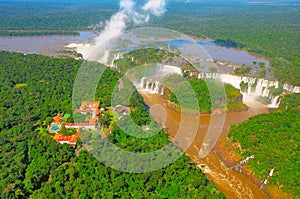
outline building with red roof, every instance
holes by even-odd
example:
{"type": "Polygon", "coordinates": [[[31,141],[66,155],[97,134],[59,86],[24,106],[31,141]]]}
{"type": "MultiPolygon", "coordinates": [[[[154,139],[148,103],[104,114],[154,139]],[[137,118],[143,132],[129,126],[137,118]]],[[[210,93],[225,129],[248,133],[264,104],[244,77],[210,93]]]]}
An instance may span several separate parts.
{"type": "Polygon", "coordinates": [[[70,136],[66,136],[61,134],[55,136],[54,139],[57,143],[64,144],[68,144],[74,147],[76,146],[77,139],[79,138],[79,129],[76,134],[70,136]]]}
{"type": "Polygon", "coordinates": [[[54,132],[58,133],[54,136],[54,140],[58,143],[63,144],[68,144],[74,147],[76,146],[76,142],[79,137],[79,133],[80,129],[92,130],[96,130],[97,122],[98,122],[98,118],[101,112],[100,107],[100,103],[99,101],[91,102],[84,101],[80,107],[79,109],[75,109],[74,112],[80,113],[84,115],[87,115],[86,119],[89,121],[85,123],[66,123],[66,119],[64,118],[59,114],[53,118],[54,121],[52,126],[48,128],[54,132]],[[73,135],[69,136],[66,136],[60,133],[62,123],[63,123],[65,124],[65,128],[70,129],[77,129],[77,133],[73,135]],[[86,114],[91,113],[88,115],[86,114]],[[60,126],[56,125],[59,124],[60,126]]]}

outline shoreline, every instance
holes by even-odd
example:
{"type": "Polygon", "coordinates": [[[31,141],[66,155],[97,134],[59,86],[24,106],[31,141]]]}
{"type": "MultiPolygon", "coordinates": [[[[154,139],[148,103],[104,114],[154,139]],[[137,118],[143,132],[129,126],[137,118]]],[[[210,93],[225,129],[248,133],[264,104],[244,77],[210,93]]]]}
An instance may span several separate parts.
{"type": "Polygon", "coordinates": [[[36,30],[38,31],[6,31],[0,30],[0,37],[3,38],[7,38],[24,37],[33,37],[58,36],[80,36],[80,32],[84,32],[82,31],[56,31],[48,30],[50,31],[44,30],[40,31],[36,30]]]}
{"type": "Polygon", "coordinates": [[[170,102],[166,97],[162,96],[165,99],[165,103],[167,107],[179,113],[184,113],[186,115],[192,115],[207,116],[211,116],[224,114],[231,113],[239,113],[246,112],[248,111],[250,107],[246,104],[243,102],[247,107],[245,110],[226,110],[222,108],[218,108],[214,109],[211,113],[205,113],[199,112],[192,110],[181,110],[178,105],[173,102],[170,102]]]}
{"type": "MultiPolygon", "coordinates": [[[[270,62],[271,60],[272,59],[268,57],[254,52],[251,52],[247,49],[246,49],[235,47],[221,46],[216,44],[216,45],[221,47],[232,48],[239,51],[245,51],[251,55],[257,58],[262,58],[268,61],[269,61],[270,67],[273,68],[273,67],[270,62]]],[[[187,35],[196,41],[199,42],[208,40],[212,40],[214,41],[217,40],[212,37],[206,36],[204,37],[206,38],[199,38],[195,36],[189,34],[187,35]]],[[[220,61],[222,61],[221,59],[220,61]]]]}
{"type": "MultiPolygon", "coordinates": [[[[213,150],[219,157],[226,166],[231,167],[241,161],[245,157],[242,157],[240,153],[237,152],[238,148],[233,145],[236,143],[230,143],[229,138],[226,136],[220,138],[214,147],[213,150]]],[[[286,198],[291,198],[293,197],[289,195],[274,185],[268,183],[266,187],[261,190],[267,195],[271,198],[278,198],[283,196],[286,198]]],[[[259,177],[255,175],[254,171],[250,168],[250,167],[247,163],[241,166],[241,172],[237,172],[245,176],[255,184],[259,187],[263,179],[259,179],[259,177]]]]}

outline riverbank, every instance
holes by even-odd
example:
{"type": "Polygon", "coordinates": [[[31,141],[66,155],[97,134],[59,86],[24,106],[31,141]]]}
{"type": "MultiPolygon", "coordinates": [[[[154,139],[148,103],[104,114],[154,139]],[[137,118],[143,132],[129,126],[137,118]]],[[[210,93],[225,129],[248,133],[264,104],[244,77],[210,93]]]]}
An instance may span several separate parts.
{"type": "Polygon", "coordinates": [[[66,36],[80,36],[80,32],[84,32],[82,31],[74,31],[56,30],[0,30],[0,37],[20,37],[45,36],[51,36],[55,35],[66,36]]]}
{"type": "Polygon", "coordinates": [[[64,46],[68,44],[74,42],[86,42],[95,37],[95,34],[91,32],[80,31],[78,35],[44,35],[26,36],[22,36],[4,37],[0,36],[0,50],[14,52],[18,52],[26,54],[40,54],[52,57],[58,57],[62,56],[75,57],[71,56],[73,52],[69,49],[64,46]],[[65,52],[70,51],[67,53],[65,52]]]}
{"type": "MultiPolygon", "coordinates": [[[[241,143],[231,143],[228,137],[223,137],[218,140],[218,141],[213,150],[217,153],[224,163],[229,167],[231,167],[235,165],[243,159],[242,155],[237,151],[239,151],[243,150],[241,145],[239,144],[241,143]]],[[[263,190],[270,198],[278,199],[285,198],[289,199],[293,198],[293,197],[282,191],[275,186],[271,185],[268,184],[263,190]]],[[[241,174],[242,174],[248,178],[253,182],[259,187],[260,186],[263,179],[259,179],[255,174],[253,170],[246,164],[243,164],[241,168],[241,174]]]]}

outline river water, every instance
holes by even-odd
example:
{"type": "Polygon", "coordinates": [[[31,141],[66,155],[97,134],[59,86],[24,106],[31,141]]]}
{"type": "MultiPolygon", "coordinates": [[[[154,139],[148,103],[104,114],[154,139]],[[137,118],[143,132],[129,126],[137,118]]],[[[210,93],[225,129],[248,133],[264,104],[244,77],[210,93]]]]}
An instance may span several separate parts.
{"type": "MultiPolygon", "coordinates": [[[[247,65],[249,66],[253,65],[253,62],[261,62],[265,63],[266,68],[270,68],[270,64],[268,60],[260,56],[256,56],[247,52],[247,51],[237,49],[223,46],[219,46],[215,44],[214,40],[207,38],[208,39],[202,40],[197,42],[197,44],[203,47],[211,58],[212,59],[227,62],[229,62],[235,65],[247,65]]],[[[171,46],[181,47],[181,46],[190,44],[191,42],[187,40],[172,40],[167,43],[171,46]]]]}
{"type": "MultiPolygon", "coordinates": [[[[186,154],[190,156],[193,162],[197,163],[199,165],[206,165],[206,175],[210,181],[211,181],[229,198],[256,198],[263,199],[268,197],[261,189],[245,176],[232,170],[225,165],[214,151],[212,151],[203,159],[198,156],[200,148],[209,126],[211,119],[211,115],[200,115],[199,128],[197,129],[197,133],[190,147],[187,149],[186,154]]],[[[180,127],[180,124],[186,122],[182,120],[194,120],[193,115],[185,115],[185,117],[179,112],[167,106],[165,98],[157,94],[157,95],[148,94],[144,92],[140,91],[144,98],[145,102],[150,108],[151,115],[160,123],[165,126],[170,137],[175,137],[180,127]]],[[[221,136],[226,136],[231,125],[239,123],[248,119],[249,117],[267,112],[266,106],[256,102],[252,102],[252,104],[247,104],[250,108],[244,112],[235,112],[227,113],[221,136]]],[[[173,142],[179,145],[185,141],[186,137],[177,137],[173,142]]],[[[222,118],[220,114],[220,121],[222,118]]],[[[184,129],[188,131],[191,129],[184,129]]]]}
{"type": "MultiPolygon", "coordinates": [[[[89,41],[93,39],[96,35],[91,32],[80,32],[79,31],[80,35],[62,35],[40,36],[6,37],[0,37],[0,50],[11,51],[32,54],[41,54],[51,56],[57,55],[59,51],[66,50],[70,50],[70,48],[66,48],[65,46],[71,43],[90,43],[89,41]]],[[[260,62],[264,62],[267,68],[271,67],[269,61],[261,57],[255,56],[245,51],[232,48],[222,47],[215,44],[213,40],[208,39],[196,42],[201,46],[202,46],[211,58],[220,61],[229,62],[236,65],[253,65],[253,61],[260,62]]],[[[179,46],[184,45],[189,43],[189,41],[181,40],[172,40],[167,43],[174,46],[179,46]]]]}
{"type": "Polygon", "coordinates": [[[49,56],[57,56],[61,50],[70,50],[67,48],[65,48],[66,45],[73,42],[86,42],[96,36],[91,32],[80,32],[79,31],[80,35],[61,35],[43,36],[39,36],[5,37],[0,37],[0,50],[18,52],[22,53],[35,54],[41,54],[49,56]]]}

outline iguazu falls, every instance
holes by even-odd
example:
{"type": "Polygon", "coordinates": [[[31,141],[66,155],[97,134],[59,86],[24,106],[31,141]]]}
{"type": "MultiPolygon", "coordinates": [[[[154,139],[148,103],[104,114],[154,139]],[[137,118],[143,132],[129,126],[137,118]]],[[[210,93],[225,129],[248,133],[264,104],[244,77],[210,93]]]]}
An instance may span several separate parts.
{"type": "Polygon", "coordinates": [[[300,17],[299,0],[280,1],[220,0],[121,0],[116,1],[78,0],[0,0],[0,193],[0,198],[62,198],[86,199],[132,198],[271,199],[295,199],[300,197],[299,167],[300,157],[300,58],[299,21],[300,17]]]}

